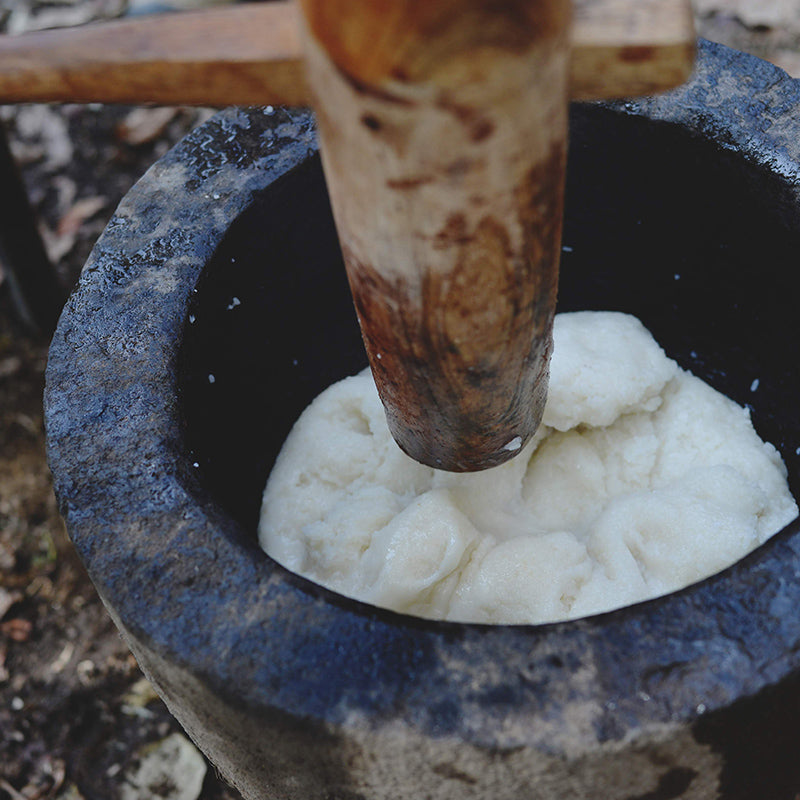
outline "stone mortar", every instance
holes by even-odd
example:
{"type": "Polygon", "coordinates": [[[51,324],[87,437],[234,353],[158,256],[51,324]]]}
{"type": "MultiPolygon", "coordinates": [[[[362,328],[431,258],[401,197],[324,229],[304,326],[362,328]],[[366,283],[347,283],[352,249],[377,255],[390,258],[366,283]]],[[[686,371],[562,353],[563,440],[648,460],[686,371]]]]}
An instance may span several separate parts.
{"type": "MultiPolygon", "coordinates": [[[[56,493],[73,541],[105,603],[148,677],[195,742],[244,797],[342,800],[398,798],[565,798],[795,798],[800,789],[800,525],[794,523],[738,565],[686,590],[623,610],[560,625],[493,627],[420,621],[343,598],[287,572],[258,549],[254,533],[261,488],[282,438],[307,401],[323,386],[365,364],[343,278],[316,154],[313,118],[303,111],[227,110],[196,130],[154,166],[124,200],[95,249],[62,316],[51,347],[45,400],[49,455],[56,493]]],[[[611,308],[637,313],[677,361],[752,408],[757,429],[781,449],[794,492],[800,494],[799,350],[793,289],[800,245],[800,89],[776,68],[723,47],[702,43],[692,83],[665,96],[626,103],[574,107],[560,308],[611,308]]]]}

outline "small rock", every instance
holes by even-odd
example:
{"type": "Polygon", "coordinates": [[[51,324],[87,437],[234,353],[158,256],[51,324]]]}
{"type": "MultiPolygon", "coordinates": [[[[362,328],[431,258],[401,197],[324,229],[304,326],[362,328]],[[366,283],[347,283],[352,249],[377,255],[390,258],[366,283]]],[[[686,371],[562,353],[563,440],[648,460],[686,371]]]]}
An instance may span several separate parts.
{"type": "Polygon", "coordinates": [[[120,800],[155,800],[159,798],[166,800],[196,800],[201,791],[206,772],[206,764],[201,754],[186,737],[178,733],[173,733],[162,740],[146,745],[139,750],[133,768],[126,771],[120,788],[120,800]]]}
{"type": "Polygon", "coordinates": [[[150,703],[158,699],[158,695],[150,682],[145,678],[141,678],[132,685],[122,699],[125,704],[131,707],[135,707],[144,708],[150,703]]]}

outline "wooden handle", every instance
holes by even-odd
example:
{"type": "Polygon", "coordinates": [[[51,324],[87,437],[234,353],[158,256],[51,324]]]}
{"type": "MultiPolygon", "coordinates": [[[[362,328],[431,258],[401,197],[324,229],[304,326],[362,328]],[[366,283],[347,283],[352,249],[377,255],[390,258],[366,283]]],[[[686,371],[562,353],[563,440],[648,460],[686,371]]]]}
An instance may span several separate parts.
{"type": "Polygon", "coordinates": [[[0,37],[0,102],[40,101],[180,104],[218,106],[260,104],[308,105],[309,96],[302,59],[296,5],[283,1],[125,19],[73,28],[0,37]]]}
{"type": "Polygon", "coordinates": [[[560,245],[569,73],[569,4],[564,0],[454,0],[377,3],[372,0],[300,0],[307,22],[307,74],[315,95],[323,161],[345,261],[368,355],[394,438],[407,453],[424,464],[455,471],[476,470],[501,463],[516,454],[537,428],[545,402],[560,245]]]}
{"type": "MultiPolygon", "coordinates": [[[[306,81],[296,5],[290,0],[120,20],[79,27],[0,37],[0,103],[35,101],[155,103],[217,106],[260,104],[309,105],[311,100],[306,81]]],[[[601,99],[651,93],[671,88],[686,80],[692,68],[694,39],[690,0],[574,0],[570,81],[572,99],[601,99]]]]}

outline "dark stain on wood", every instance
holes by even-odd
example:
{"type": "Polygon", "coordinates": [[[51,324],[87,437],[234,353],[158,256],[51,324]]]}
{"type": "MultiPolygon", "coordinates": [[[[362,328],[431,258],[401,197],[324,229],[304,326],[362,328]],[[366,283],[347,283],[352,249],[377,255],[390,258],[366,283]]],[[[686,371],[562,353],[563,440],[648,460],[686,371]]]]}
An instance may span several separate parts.
{"type": "Polygon", "coordinates": [[[415,177],[388,179],[385,184],[389,189],[401,191],[409,191],[430,183],[434,180],[433,176],[417,176],[415,177]]]}
{"type": "Polygon", "coordinates": [[[452,101],[447,93],[442,93],[437,102],[437,107],[451,114],[466,128],[470,140],[477,144],[486,140],[495,132],[495,123],[480,110],[470,106],[452,101]]]}
{"type": "Polygon", "coordinates": [[[417,103],[411,99],[400,96],[378,85],[368,83],[358,78],[354,75],[340,67],[338,71],[347,84],[353,89],[353,91],[362,97],[369,98],[387,103],[395,106],[411,108],[415,107],[417,103]]]}
{"type": "Polygon", "coordinates": [[[464,214],[452,214],[434,239],[435,249],[455,249],[455,268],[447,275],[420,264],[421,281],[414,285],[401,278],[386,279],[372,265],[361,263],[347,247],[343,248],[348,274],[366,348],[394,438],[407,453],[420,462],[454,471],[474,470],[500,464],[518,451],[505,449],[518,435],[522,445],[534,434],[543,413],[552,344],[552,322],[556,299],[563,191],[564,147],[559,145],[516,188],[518,220],[524,232],[522,251],[513,253],[508,223],[486,214],[471,228],[464,214]]]}
{"type": "MultiPolygon", "coordinates": [[[[570,17],[570,4],[557,0],[409,0],[393,6],[384,2],[354,2],[350,0],[301,0],[301,6],[310,30],[329,55],[333,63],[361,94],[382,95],[389,80],[405,83],[425,82],[434,78],[443,66],[452,64],[454,57],[468,62],[480,49],[491,49],[501,53],[525,54],[539,44],[566,35],[570,17]]],[[[397,97],[386,91],[386,100],[397,101],[397,97]]]]}
{"type": "Polygon", "coordinates": [[[624,62],[637,64],[653,60],[656,56],[656,52],[655,48],[648,46],[627,46],[619,49],[619,59],[624,62]]]}
{"type": "Polygon", "coordinates": [[[381,122],[375,115],[371,114],[364,114],[361,118],[362,124],[370,130],[376,132],[380,131],[383,126],[381,122]]]}
{"type": "Polygon", "coordinates": [[[463,157],[455,160],[448,164],[444,168],[444,173],[448,178],[455,179],[467,174],[472,169],[482,166],[482,163],[472,159],[463,157]]]}
{"type": "Polygon", "coordinates": [[[455,245],[467,245],[472,241],[473,237],[468,231],[466,217],[461,213],[453,213],[447,219],[444,226],[439,230],[433,240],[433,248],[439,250],[448,249],[455,245]]]}

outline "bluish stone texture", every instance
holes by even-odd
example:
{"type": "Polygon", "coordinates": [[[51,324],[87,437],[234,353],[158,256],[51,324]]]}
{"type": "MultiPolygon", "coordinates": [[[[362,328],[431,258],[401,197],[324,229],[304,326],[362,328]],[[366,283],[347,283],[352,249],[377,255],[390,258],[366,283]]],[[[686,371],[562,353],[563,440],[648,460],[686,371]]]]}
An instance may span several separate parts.
{"type": "MultiPolygon", "coordinates": [[[[234,108],[212,118],[156,164],[126,197],[97,245],[63,314],[51,348],[45,401],[50,465],[69,534],[105,602],[147,674],[191,736],[249,800],[261,798],[676,798],[795,798],[800,791],[800,763],[792,749],[800,734],[800,527],[796,522],[738,565],[680,593],[612,613],[564,624],[490,627],[419,621],[350,601],[290,574],[257,549],[254,531],[260,489],[281,438],[316,390],[364,364],[325,196],[310,113],[234,108]],[[752,745],[753,731],[773,744],[752,745]]],[[[784,454],[795,494],[800,493],[799,346],[794,286],[800,249],[800,90],[770,64],[703,42],[691,84],[658,98],[574,108],[560,307],[617,308],[639,314],[678,361],[752,408],[756,425],[784,454]]]]}

